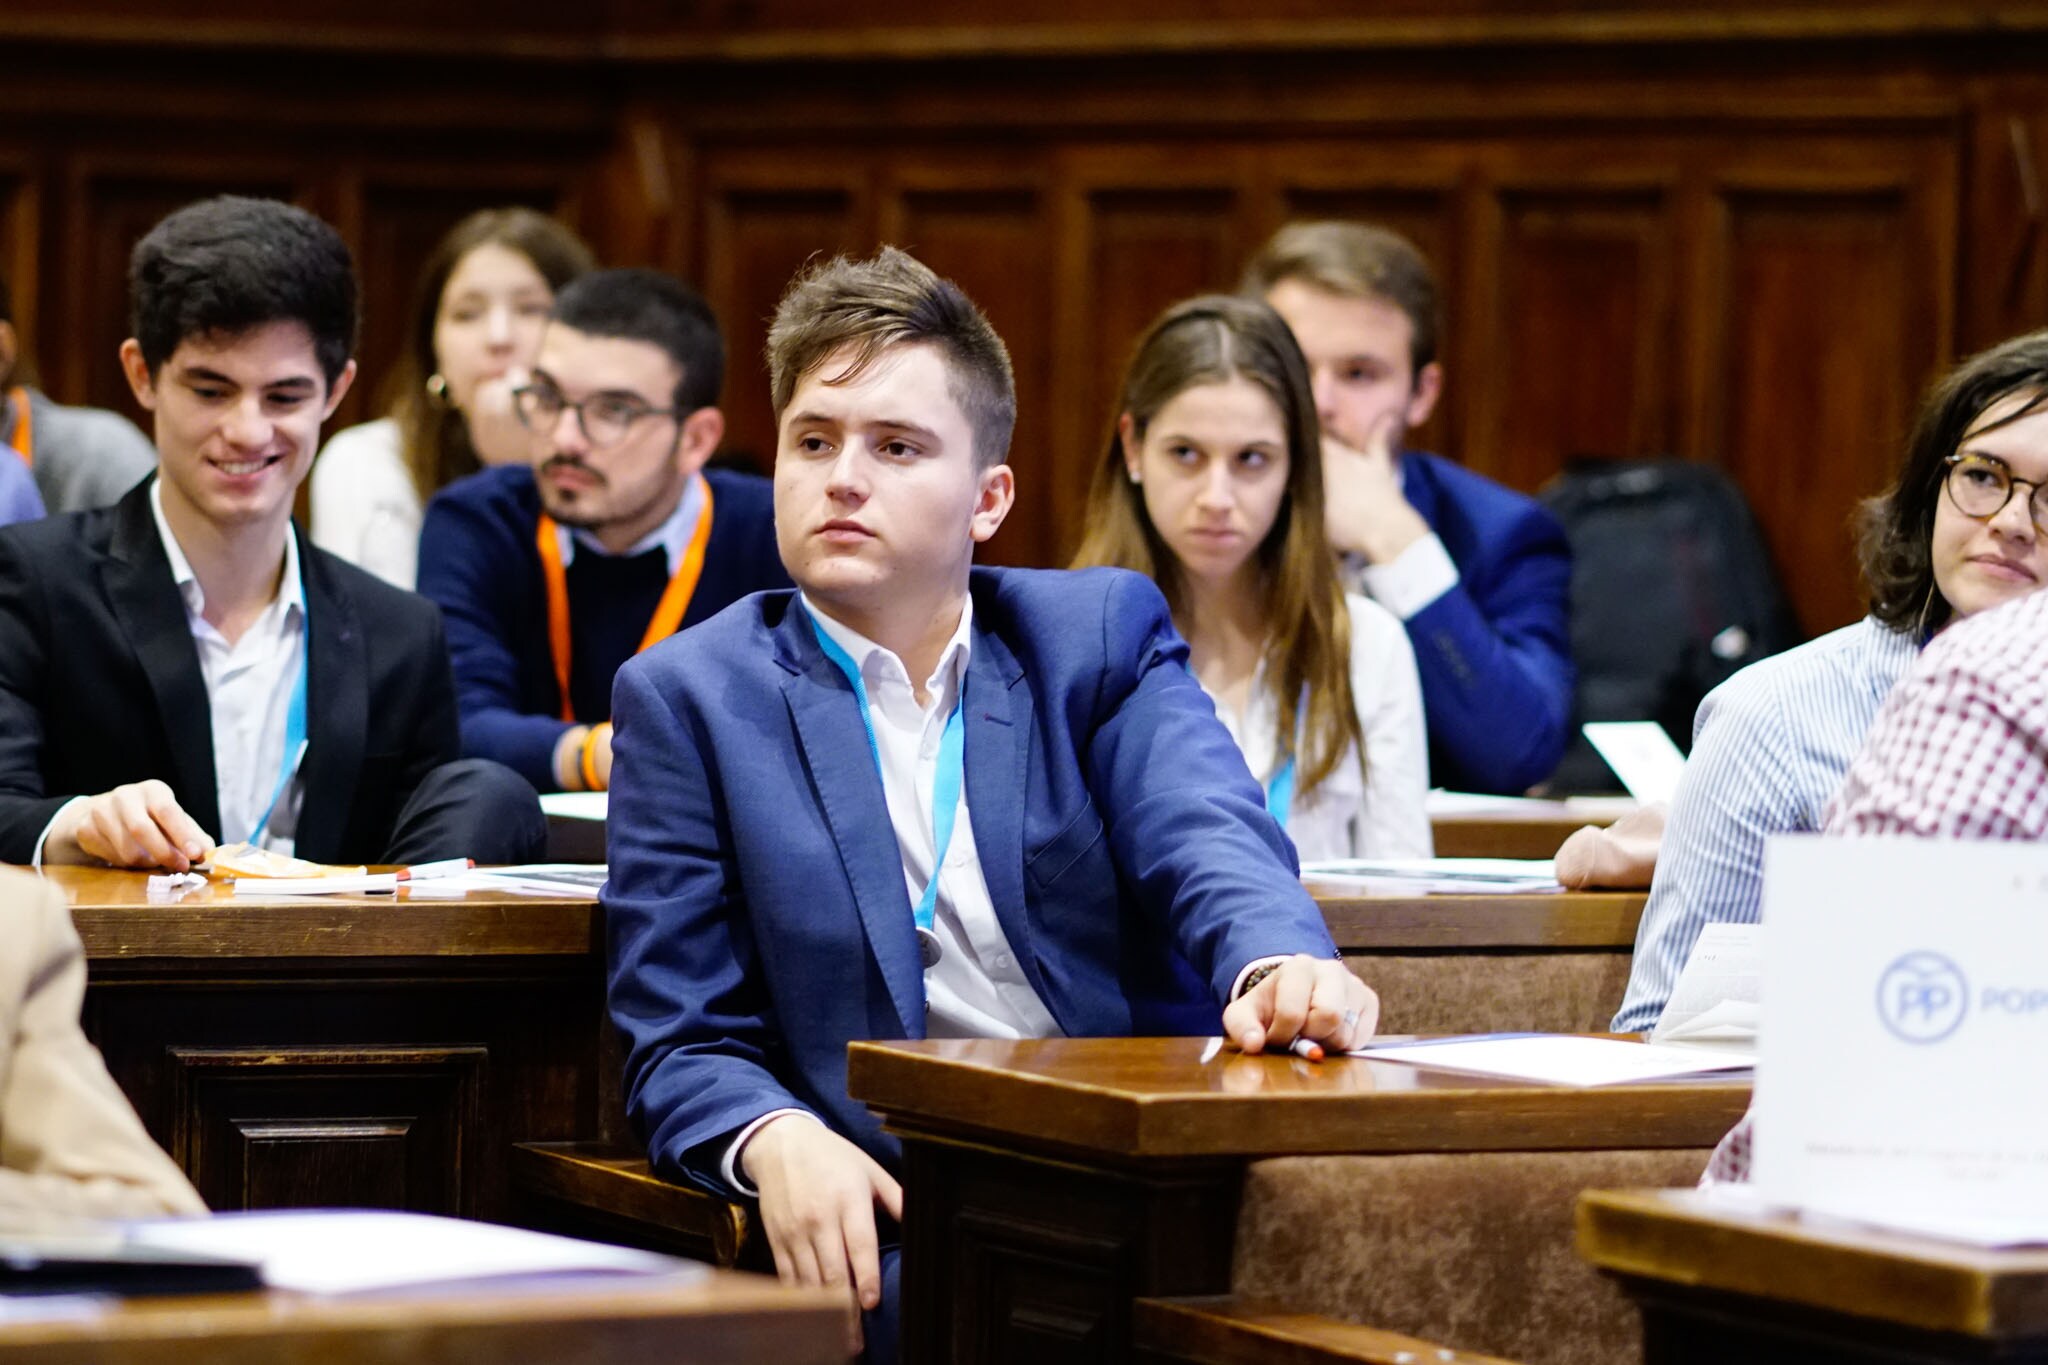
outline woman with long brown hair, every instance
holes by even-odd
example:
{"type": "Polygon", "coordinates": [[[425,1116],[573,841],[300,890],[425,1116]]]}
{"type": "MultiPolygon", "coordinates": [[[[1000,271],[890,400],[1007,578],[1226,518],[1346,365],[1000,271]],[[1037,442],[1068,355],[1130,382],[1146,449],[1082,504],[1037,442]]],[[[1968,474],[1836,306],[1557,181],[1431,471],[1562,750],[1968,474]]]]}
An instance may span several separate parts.
{"type": "Polygon", "coordinates": [[[1316,410],[1305,362],[1286,324],[1262,302],[1220,295],[1195,298],[1166,311],[1139,341],[1126,374],[1105,455],[1093,478],[1083,542],[1074,565],[1112,565],[1144,572],[1159,584],[1190,647],[1190,667],[1213,699],[1303,859],[1427,856],[1431,852],[1424,720],[1414,656],[1399,620],[1366,598],[1344,593],[1326,536],[1316,410]]]}
{"type": "Polygon", "coordinates": [[[407,590],[415,586],[418,540],[425,502],[440,488],[484,466],[528,459],[530,439],[513,409],[511,393],[523,383],[557,292],[596,264],[589,249],[563,224],[529,208],[483,209],[463,219],[443,238],[421,272],[406,349],[390,380],[391,416],[338,432],[322,452],[311,477],[312,539],[320,546],[407,590]]]}

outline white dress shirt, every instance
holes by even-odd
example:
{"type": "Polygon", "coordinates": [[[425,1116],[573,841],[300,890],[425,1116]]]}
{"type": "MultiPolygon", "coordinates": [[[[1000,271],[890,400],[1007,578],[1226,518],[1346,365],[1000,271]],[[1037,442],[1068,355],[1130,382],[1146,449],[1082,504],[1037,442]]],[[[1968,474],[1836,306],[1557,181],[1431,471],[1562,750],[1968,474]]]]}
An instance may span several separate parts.
{"type": "MultiPolygon", "coordinates": [[[[270,805],[284,760],[288,711],[306,647],[306,611],[295,535],[286,531],[283,570],[276,598],[233,645],[204,618],[205,594],[163,514],[160,483],[151,484],[152,512],[187,614],[209,700],[218,803],[222,829],[210,832],[222,843],[246,839],[270,805]]],[[[278,797],[259,846],[285,854],[292,854],[304,785],[296,769],[278,797]]]]}
{"type": "Polygon", "coordinates": [[[402,451],[403,437],[396,419],[382,418],[337,432],[321,451],[309,478],[310,534],[314,544],[408,592],[415,588],[423,505],[402,451]]]}
{"type": "MultiPolygon", "coordinates": [[[[1433,854],[1433,831],[1424,805],[1429,785],[1425,720],[1418,673],[1406,630],[1391,611],[1365,596],[1346,594],[1351,630],[1350,680],[1359,728],[1365,742],[1364,764],[1352,748],[1316,790],[1305,793],[1297,786],[1286,820],[1287,832],[1303,861],[1343,858],[1424,858],[1433,854]]],[[[1262,657],[1242,715],[1218,703],[1218,715],[1237,741],[1253,774],[1265,785],[1274,778],[1278,758],[1278,701],[1265,679],[1262,657]]]]}
{"type": "MultiPolygon", "coordinates": [[[[1016,1038],[1060,1036],[1061,1030],[1027,978],[995,912],[979,858],[963,780],[934,910],[934,929],[944,949],[938,963],[924,973],[927,1036],[1016,1038]]],[[[867,693],[885,797],[902,862],[910,906],[920,901],[934,862],[932,797],[943,730],[963,687],[971,649],[971,599],[964,603],[960,622],[924,688],[929,701],[920,706],[901,658],[800,600],[813,621],[855,662],[867,693]]],[[[738,1169],[737,1158],[749,1137],[772,1117],[809,1111],[784,1109],[762,1115],[742,1129],[725,1154],[722,1175],[736,1188],[753,1193],[738,1169]]]]}

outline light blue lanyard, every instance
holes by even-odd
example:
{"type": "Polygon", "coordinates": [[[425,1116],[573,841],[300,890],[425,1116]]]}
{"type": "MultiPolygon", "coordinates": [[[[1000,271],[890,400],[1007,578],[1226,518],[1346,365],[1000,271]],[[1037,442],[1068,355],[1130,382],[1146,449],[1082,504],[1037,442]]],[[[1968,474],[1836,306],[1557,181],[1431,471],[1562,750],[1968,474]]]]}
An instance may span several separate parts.
{"type": "Polygon", "coordinates": [[[288,706],[285,741],[278,780],[269,802],[247,837],[246,843],[259,846],[284,792],[296,773],[308,744],[307,698],[309,673],[310,634],[303,605],[301,611],[301,655],[298,672],[288,706]]]}
{"type": "Polygon", "coordinates": [[[1266,808],[1284,830],[1287,824],[1295,787],[1296,759],[1291,755],[1267,783],[1265,788],[1266,808]]]}
{"type": "MultiPolygon", "coordinates": [[[[939,879],[952,836],[964,778],[964,721],[959,698],[944,724],[934,780],[932,800],[932,823],[934,850],[931,876],[914,908],[914,919],[924,966],[928,969],[937,962],[940,949],[934,926],[939,879]]],[[[881,776],[882,766],[867,693],[858,665],[806,611],[821,649],[849,680],[858,701],[871,752],[881,776]]]]}

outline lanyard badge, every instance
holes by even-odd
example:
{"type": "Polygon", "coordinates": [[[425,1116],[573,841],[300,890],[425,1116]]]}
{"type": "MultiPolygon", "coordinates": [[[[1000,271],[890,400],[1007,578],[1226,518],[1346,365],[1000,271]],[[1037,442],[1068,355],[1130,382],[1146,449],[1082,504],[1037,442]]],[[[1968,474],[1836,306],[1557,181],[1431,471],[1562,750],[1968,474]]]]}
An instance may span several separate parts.
{"type": "MultiPolygon", "coordinates": [[[[931,875],[914,908],[914,922],[923,967],[929,971],[942,957],[942,946],[934,928],[939,879],[953,834],[964,777],[964,723],[961,697],[957,699],[944,725],[933,784],[932,823],[934,851],[931,875]]],[[[880,776],[882,768],[867,692],[858,667],[848,653],[805,611],[822,651],[849,680],[859,705],[871,753],[880,776]]]]}
{"type": "Polygon", "coordinates": [[[285,740],[279,776],[271,798],[246,838],[246,843],[260,847],[279,802],[298,769],[308,746],[308,697],[310,650],[310,633],[305,611],[302,605],[300,631],[301,655],[297,674],[288,707],[285,740]]]}

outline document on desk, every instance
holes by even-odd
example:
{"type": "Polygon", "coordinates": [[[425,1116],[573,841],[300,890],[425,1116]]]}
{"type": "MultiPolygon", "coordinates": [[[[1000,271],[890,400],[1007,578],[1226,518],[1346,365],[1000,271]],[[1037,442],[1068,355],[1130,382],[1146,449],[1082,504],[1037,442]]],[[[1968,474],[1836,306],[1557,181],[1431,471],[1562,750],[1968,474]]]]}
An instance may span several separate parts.
{"type": "Polygon", "coordinates": [[[1499,1034],[1462,1036],[1373,1046],[1353,1051],[1349,1055],[1481,1075],[1578,1087],[1589,1087],[1747,1072],[1750,1066],[1748,1059],[1700,1050],[1569,1035],[1499,1034]]]}
{"type": "Polygon", "coordinates": [[[1641,805],[1633,796],[1574,796],[1558,799],[1520,797],[1458,792],[1439,788],[1430,790],[1425,797],[1425,813],[1432,818],[1473,818],[1496,817],[1512,819],[1577,819],[1592,822],[1616,820],[1638,809],[1641,805]]]}
{"type": "Polygon", "coordinates": [[[551,817],[602,822],[608,820],[608,791],[582,791],[546,793],[540,796],[540,803],[544,814],[551,817]]]}
{"type": "Polygon", "coordinates": [[[1645,805],[1671,802],[1685,763],[1684,755],[1659,723],[1652,721],[1588,722],[1581,726],[1583,734],[1635,800],[1645,805]]]}
{"type": "Polygon", "coordinates": [[[459,896],[474,892],[556,898],[597,898],[608,875],[605,864],[552,863],[517,865],[479,869],[456,875],[408,885],[408,893],[413,900],[442,896],[459,896]]]}
{"type": "Polygon", "coordinates": [[[408,1213],[360,1210],[288,1210],[222,1214],[207,1218],[129,1223],[128,1238],[135,1245],[257,1263],[270,1287],[327,1295],[591,1276],[693,1276],[706,1268],[667,1256],[491,1224],[408,1213]]]}
{"type": "Polygon", "coordinates": [[[1649,1039],[1653,1043],[1705,1043],[1754,1047],[1757,1036],[1762,970],[1762,930],[1760,924],[1710,923],[1702,929],[1649,1039]]]}
{"type": "Polygon", "coordinates": [[[1406,892],[1504,893],[1561,891],[1551,859],[1524,860],[1492,858],[1432,858],[1387,860],[1337,859],[1304,862],[1300,874],[1306,879],[1340,882],[1371,890],[1395,893],[1406,892]]]}

